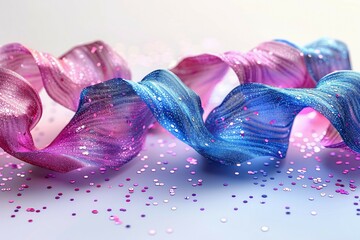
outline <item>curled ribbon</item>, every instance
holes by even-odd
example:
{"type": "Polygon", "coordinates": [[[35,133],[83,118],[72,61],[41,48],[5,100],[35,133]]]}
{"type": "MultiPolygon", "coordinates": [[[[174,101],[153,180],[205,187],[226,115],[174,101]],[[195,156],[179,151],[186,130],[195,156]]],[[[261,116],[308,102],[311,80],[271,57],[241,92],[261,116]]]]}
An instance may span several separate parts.
{"type": "Polygon", "coordinates": [[[132,159],[141,151],[148,128],[156,120],[175,136],[189,145],[207,158],[227,164],[236,163],[258,156],[268,155],[281,158],[285,156],[292,123],[297,113],[304,107],[312,107],[327,117],[349,147],[356,150],[354,131],[344,130],[350,115],[352,121],[357,119],[353,112],[357,105],[347,101],[356,101],[349,97],[358,91],[358,74],[353,72],[341,72],[326,76],[312,89],[323,75],[338,69],[351,69],[347,49],[343,43],[332,40],[321,40],[303,49],[285,41],[274,41],[265,43],[246,54],[231,52],[219,55],[202,55],[184,59],[172,71],[164,70],[155,71],[146,76],[140,83],[129,81],[130,73],[124,60],[105,44],[98,42],[76,47],[58,59],[50,55],[31,50],[19,44],[4,45],[0,50],[0,147],[15,157],[32,164],[64,173],[85,166],[99,166],[118,167],[132,159]],[[40,101],[37,91],[43,86],[55,101],[72,110],[77,109],[75,115],[50,145],[43,149],[36,149],[30,131],[40,119],[42,110],[40,101]],[[230,67],[237,75],[241,84],[226,97],[223,103],[212,111],[205,122],[202,119],[203,109],[200,98],[207,103],[212,90],[222,79],[230,67]],[[295,89],[284,89],[258,84],[264,83],[280,87],[292,87],[295,89]],[[329,101],[338,103],[329,105],[329,101]]]}

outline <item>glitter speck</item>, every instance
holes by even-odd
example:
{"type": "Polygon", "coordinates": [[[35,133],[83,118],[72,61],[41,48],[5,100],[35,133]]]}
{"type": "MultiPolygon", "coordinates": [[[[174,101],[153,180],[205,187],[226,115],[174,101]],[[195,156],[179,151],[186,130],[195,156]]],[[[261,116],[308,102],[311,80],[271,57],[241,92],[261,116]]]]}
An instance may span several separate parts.
{"type": "Polygon", "coordinates": [[[313,216],[316,216],[317,214],[317,212],[316,211],[312,211],[309,213],[313,216]]]}
{"type": "Polygon", "coordinates": [[[148,234],[152,236],[156,235],[156,230],[152,229],[150,230],[149,230],[148,234]]]}
{"type": "Polygon", "coordinates": [[[227,221],[227,219],[225,218],[221,218],[220,221],[222,223],[226,223],[227,221]]]}
{"type": "Polygon", "coordinates": [[[269,227],[267,226],[262,226],[261,229],[262,232],[268,232],[269,231],[269,227]]]}

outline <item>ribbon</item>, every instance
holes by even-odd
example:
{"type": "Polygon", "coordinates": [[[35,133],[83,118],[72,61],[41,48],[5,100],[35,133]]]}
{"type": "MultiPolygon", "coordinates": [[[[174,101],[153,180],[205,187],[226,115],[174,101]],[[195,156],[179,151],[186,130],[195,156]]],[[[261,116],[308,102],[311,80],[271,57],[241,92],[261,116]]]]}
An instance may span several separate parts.
{"type": "Polygon", "coordinates": [[[244,54],[232,52],[216,55],[207,54],[184,59],[172,71],[160,70],[150,73],[139,83],[123,79],[130,78],[130,72],[124,60],[102,41],[76,47],[59,58],[27,48],[19,44],[10,44],[0,48],[0,147],[9,154],[28,163],[60,172],[67,172],[84,166],[96,166],[119,167],[133,158],[140,152],[148,130],[155,120],[175,136],[209,159],[227,164],[238,163],[257,156],[265,156],[285,157],[292,123],[297,113],[305,107],[311,107],[326,116],[350,148],[356,150],[355,130],[348,132],[344,121],[350,117],[353,122],[351,126],[356,126],[357,116],[353,115],[357,105],[351,102],[358,93],[358,74],[353,72],[343,72],[329,75],[320,81],[315,89],[311,89],[324,74],[340,69],[349,69],[350,65],[347,49],[343,43],[332,40],[321,40],[305,48],[301,48],[284,41],[274,41],[265,43],[248,53],[244,54]],[[41,103],[38,93],[42,86],[55,101],[72,110],[77,109],[75,115],[50,145],[43,149],[36,149],[30,132],[39,120],[42,112],[41,103]],[[204,123],[202,116],[204,110],[201,101],[207,102],[213,89],[222,79],[229,68],[235,71],[239,79],[240,86],[234,89],[225,99],[223,103],[212,111],[204,123]],[[284,89],[270,86],[293,87],[293,89],[284,89]],[[326,90],[326,86],[332,90],[326,90]]]}

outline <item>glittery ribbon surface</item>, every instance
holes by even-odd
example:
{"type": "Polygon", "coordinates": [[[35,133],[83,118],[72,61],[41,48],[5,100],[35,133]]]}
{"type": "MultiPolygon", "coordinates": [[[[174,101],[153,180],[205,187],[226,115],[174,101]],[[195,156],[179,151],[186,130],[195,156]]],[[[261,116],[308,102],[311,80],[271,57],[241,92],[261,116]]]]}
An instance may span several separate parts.
{"type": "Polygon", "coordinates": [[[232,52],[216,55],[206,54],[185,59],[170,71],[166,70],[158,70],[151,73],[138,83],[122,79],[130,79],[130,72],[124,60],[102,41],[76,47],[59,58],[29,49],[19,44],[10,44],[0,48],[0,147],[13,156],[32,164],[64,173],[85,166],[99,166],[118,167],[135,157],[141,150],[149,127],[156,120],[172,134],[192,147],[201,154],[209,159],[227,164],[237,163],[259,156],[285,157],[292,124],[295,117],[304,107],[311,107],[328,118],[335,130],[330,134],[339,133],[345,145],[358,152],[358,117],[356,113],[359,103],[356,97],[360,91],[360,77],[358,73],[347,71],[334,73],[321,78],[334,70],[351,69],[347,48],[342,42],[324,39],[302,48],[281,40],[264,43],[246,54],[232,52]],[[42,85],[55,101],[72,110],[76,110],[75,115],[50,145],[43,149],[36,149],[30,131],[40,119],[42,111],[41,103],[38,92],[42,85]],[[203,109],[210,97],[212,90],[224,77],[228,69],[232,69],[239,79],[240,85],[229,93],[221,105],[215,108],[204,122],[202,117],[203,109]]]}

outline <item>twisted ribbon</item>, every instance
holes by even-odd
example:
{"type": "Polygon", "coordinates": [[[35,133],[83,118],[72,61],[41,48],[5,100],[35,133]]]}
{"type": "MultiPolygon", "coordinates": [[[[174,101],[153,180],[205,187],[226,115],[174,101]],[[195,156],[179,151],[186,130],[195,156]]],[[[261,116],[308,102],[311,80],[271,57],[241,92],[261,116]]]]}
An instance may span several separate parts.
{"type": "Polygon", "coordinates": [[[139,83],[121,79],[130,77],[130,73],[124,60],[102,41],[76,47],[58,59],[50,55],[29,49],[19,44],[10,44],[0,48],[0,147],[13,156],[31,164],[61,172],[65,172],[86,166],[99,166],[118,167],[132,159],[141,151],[148,128],[156,120],[172,134],[192,147],[207,158],[227,164],[238,163],[257,156],[285,157],[292,124],[297,113],[305,107],[311,107],[326,116],[340,134],[347,146],[357,151],[357,131],[353,129],[357,123],[357,101],[350,97],[359,92],[358,74],[354,72],[340,72],[326,76],[312,89],[323,75],[338,69],[351,69],[347,49],[343,43],[326,38],[304,48],[298,47],[286,41],[274,41],[265,43],[245,54],[230,52],[218,55],[207,54],[184,59],[173,70],[158,70],[149,74],[139,83]],[[50,145],[43,149],[36,149],[30,131],[39,120],[42,112],[40,99],[37,92],[43,86],[55,101],[72,110],[77,109],[75,115],[50,145]],[[226,97],[223,103],[212,111],[205,122],[202,119],[203,109],[200,98],[206,104],[215,85],[221,81],[230,67],[237,75],[241,84],[226,97]],[[280,87],[291,87],[294,89],[283,89],[258,83],[264,83],[280,87]]]}

